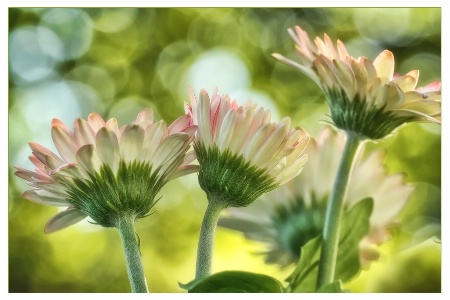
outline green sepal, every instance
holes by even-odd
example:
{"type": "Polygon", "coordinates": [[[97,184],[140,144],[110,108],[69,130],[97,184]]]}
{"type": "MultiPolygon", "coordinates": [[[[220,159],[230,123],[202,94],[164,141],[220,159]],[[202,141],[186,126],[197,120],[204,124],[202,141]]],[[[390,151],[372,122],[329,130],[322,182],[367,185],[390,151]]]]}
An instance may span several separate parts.
{"type": "MultiPolygon", "coordinates": [[[[345,213],[342,220],[335,274],[336,280],[340,280],[346,282],[355,276],[360,270],[360,263],[359,242],[366,236],[369,231],[369,220],[373,207],[373,198],[366,198],[357,203],[345,213]]],[[[287,290],[290,292],[303,292],[310,293],[316,291],[316,286],[322,241],[322,234],[302,246],[300,259],[293,273],[285,280],[289,282],[287,290]]]]}
{"type": "Polygon", "coordinates": [[[282,293],[284,289],[281,283],[276,279],[266,275],[240,271],[223,271],[225,272],[220,272],[199,280],[194,280],[187,284],[178,284],[183,288],[188,288],[190,293],[282,293]]]}
{"type": "Polygon", "coordinates": [[[253,202],[262,195],[276,188],[278,185],[273,177],[268,174],[267,170],[259,168],[253,165],[243,157],[235,154],[228,150],[220,151],[216,145],[210,148],[205,147],[200,143],[194,143],[194,147],[200,167],[198,176],[199,184],[208,196],[208,200],[214,199],[214,201],[221,202],[227,206],[238,207],[242,207],[247,206],[253,202]]]}
{"type": "Polygon", "coordinates": [[[354,99],[349,99],[344,90],[329,90],[326,92],[327,100],[331,114],[331,118],[335,126],[347,132],[352,132],[357,135],[360,139],[370,139],[375,140],[380,139],[392,133],[398,127],[403,124],[414,120],[414,117],[408,116],[398,116],[393,112],[385,110],[385,106],[377,107],[373,105],[369,105],[365,99],[361,99],[359,94],[355,95],[354,99]]]}
{"type": "Polygon", "coordinates": [[[155,197],[165,182],[164,177],[158,176],[158,169],[154,170],[148,163],[140,162],[125,163],[122,159],[119,163],[116,175],[108,164],[103,164],[95,174],[89,174],[89,179],[74,178],[72,183],[66,183],[66,190],[69,196],[66,200],[76,208],[84,212],[92,218],[96,224],[106,227],[114,227],[119,216],[125,214],[129,214],[133,215],[137,218],[145,217],[156,202],[155,197]]]}

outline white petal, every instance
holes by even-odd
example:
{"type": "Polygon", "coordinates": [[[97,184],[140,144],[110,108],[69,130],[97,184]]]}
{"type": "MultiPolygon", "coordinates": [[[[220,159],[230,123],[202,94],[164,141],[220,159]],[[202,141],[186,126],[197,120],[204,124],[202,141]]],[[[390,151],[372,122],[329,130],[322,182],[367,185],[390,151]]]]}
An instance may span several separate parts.
{"type": "Polygon", "coordinates": [[[400,89],[404,92],[413,91],[415,88],[417,83],[417,79],[412,76],[408,75],[404,75],[394,79],[393,82],[398,85],[400,89]]]}
{"type": "Polygon", "coordinates": [[[198,131],[197,131],[199,139],[204,145],[206,147],[212,146],[212,137],[210,119],[210,100],[208,95],[205,90],[201,90],[199,102],[196,110],[197,120],[198,131]]]}
{"type": "Polygon", "coordinates": [[[194,161],[197,157],[196,158],[196,154],[194,150],[191,151],[185,154],[183,161],[181,165],[181,166],[185,166],[189,164],[194,161]]]}
{"type": "Polygon", "coordinates": [[[101,116],[99,114],[95,113],[91,113],[88,117],[88,122],[95,134],[100,128],[105,126],[105,122],[101,116]]]}
{"type": "Polygon", "coordinates": [[[388,50],[384,50],[384,51],[380,53],[374,61],[373,64],[377,72],[377,77],[381,78],[382,82],[386,83],[392,80],[393,75],[394,71],[394,57],[392,53],[388,50]]]}
{"type": "Polygon", "coordinates": [[[119,142],[120,156],[125,162],[131,162],[136,160],[139,156],[142,150],[144,137],[144,130],[138,125],[130,125],[125,128],[122,134],[119,142]]]}
{"type": "Polygon", "coordinates": [[[232,110],[229,95],[224,95],[226,96],[221,97],[220,104],[217,112],[215,116],[211,116],[211,131],[212,141],[213,143],[217,143],[218,138],[221,133],[220,131],[222,127],[222,124],[227,113],[232,110]]]}
{"type": "Polygon", "coordinates": [[[221,127],[216,131],[220,133],[216,142],[216,144],[220,150],[224,150],[228,147],[233,135],[236,122],[236,112],[233,110],[229,110],[225,117],[221,126],[221,127]]]}
{"type": "Polygon", "coordinates": [[[45,226],[44,231],[48,234],[60,230],[77,223],[87,217],[87,215],[81,211],[77,209],[73,208],[68,208],[68,209],[57,214],[50,219],[45,226]]]}
{"type": "Polygon", "coordinates": [[[65,200],[64,198],[49,192],[40,190],[26,190],[22,195],[24,198],[30,201],[41,204],[45,205],[54,206],[70,206],[70,203],[65,200]]]}
{"type": "Polygon", "coordinates": [[[261,127],[262,124],[264,124],[264,120],[265,116],[264,108],[260,107],[254,112],[251,125],[245,129],[248,131],[247,136],[248,138],[252,137],[257,129],[261,127]]]}
{"type": "Polygon", "coordinates": [[[277,181],[278,181],[280,185],[282,185],[289,181],[298,175],[302,170],[308,159],[308,154],[304,154],[296,159],[293,163],[287,165],[287,166],[282,172],[281,171],[277,177],[277,181]]]}
{"type": "Polygon", "coordinates": [[[390,110],[398,108],[403,104],[404,100],[404,94],[396,84],[390,83],[387,86],[387,100],[385,110],[390,110]]]}
{"type": "Polygon", "coordinates": [[[403,105],[402,105],[401,109],[406,109],[421,112],[431,116],[441,114],[442,107],[440,101],[434,101],[422,100],[420,101],[416,101],[407,103],[403,105]]]}
{"type": "Polygon", "coordinates": [[[337,49],[339,54],[339,58],[342,60],[350,56],[344,44],[339,40],[337,40],[337,49]]]}
{"type": "Polygon", "coordinates": [[[79,118],[75,120],[74,127],[74,134],[75,140],[79,148],[80,147],[81,147],[88,144],[95,144],[95,134],[88,122],[83,119],[79,118]]]}
{"type": "Polygon", "coordinates": [[[282,142],[286,139],[290,124],[290,119],[287,117],[281,121],[269,135],[263,141],[260,147],[255,151],[254,155],[251,159],[253,163],[259,166],[263,165],[270,161],[270,160],[274,158],[275,154],[280,151],[283,147],[282,142]],[[285,120],[289,120],[287,121],[283,122],[285,120]]]}
{"type": "Polygon", "coordinates": [[[51,130],[52,138],[55,145],[59,153],[63,159],[67,162],[75,162],[76,160],[75,156],[77,149],[77,147],[70,132],[59,126],[53,126],[51,130]]]}
{"type": "Polygon", "coordinates": [[[29,142],[29,145],[31,149],[34,156],[38,159],[45,165],[50,167],[47,163],[47,161],[45,157],[48,156],[52,157],[58,166],[64,164],[65,162],[50,150],[39,144],[34,142],[29,142]]]}
{"type": "Polygon", "coordinates": [[[168,134],[168,130],[167,126],[165,122],[161,120],[161,121],[150,126],[145,130],[145,136],[143,146],[145,148],[142,153],[144,159],[148,161],[153,159],[153,155],[161,142],[168,134]]]}
{"type": "Polygon", "coordinates": [[[144,128],[152,124],[153,124],[154,114],[152,109],[147,108],[143,110],[138,114],[136,119],[131,123],[139,125],[144,128]]]}
{"type": "Polygon", "coordinates": [[[271,131],[275,129],[276,126],[273,124],[265,124],[258,128],[254,134],[249,140],[245,146],[245,150],[243,154],[243,155],[246,159],[250,161],[254,156],[254,155],[259,148],[263,141],[271,131]]]}
{"type": "Polygon", "coordinates": [[[13,174],[23,179],[31,182],[34,181],[41,181],[51,183],[55,181],[47,174],[45,173],[40,173],[28,170],[25,169],[20,167],[14,166],[17,170],[13,174]]]}
{"type": "Polygon", "coordinates": [[[152,160],[153,161],[153,165],[155,169],[161,166],[161,174],[167,169],[171,167],[170,164],[175,160],[179,159],[181,164],[184,157],[183,151],[186,147],[184,143],[187,139],[188,135],[184,133],[174,134],[169,136],[163,140],[156,151],[152,160]]]}
{"type": "Polygon", "coordinates": [[[112,169],[115,174],[118,168],[119,156],[119,147],[116,135],[113,131],[103,126],[97,133],[96,138],[96,151],[99,157],[103,163],[109,165],[112,169]]]}
{"type": "Polygon", "coordinates": [[[116,135],[117,139],[119,140],[121,136],[120,130],[119,129],[117,120],[114,118],[112,118],[108,120],[105,126],[106,127],[113,131],[116,135]]]}
{"type": "Polygon", "coordinates": [[[183,176],[188,175],[192,173],[195,173],[199,171],[199,166],[197,165],[188,165],[177,169],[172,175],[169,180],[170,180],[183,176]]]}
{"type": "Polygon", "coordinates": [[[395,109],[397,110],[392,110],[399,116],[410,116],[415,117],[420,120],[421,119],[422,119],[439,124],[441,124],[440,116],[435,116],[433,117],[421,112],[412,110],[404,109],[395,109]]]}
{"type": "Polygon", "coordinates": [[[92,160],[93,158],[94,146],[90,144],[88,144],[80,148],[76,155],[76,158],[81,167],[82,167],[87,171],[92,174],[94,174],[97,169],[98,172],[98,168],[99,166],[94,165],[92,160]]]}
{"type": "Polygon", "coordinates": [[[37,169],[45,171],[45,164],[42,163],[38,158],[33,155],[31,155],[28,157],[31,162],[35,165],[37,169]]]}
{"type": "Polygon", "coordinates": [[[401,174],[395,174],[386,178],[373,194],[371,194],[374,200],[374,207],[373,212],[370,218],[370,222],[372,227],[386,225],[394,220],[402,210],[414,188],[413,186],[404,184],[404,176],[401,174]]]}
{"type": "Polygon", "coordinates": [[[246,138],[249,133],[249,128],[252,123],[254,114],[254,107],[249,107],[244,110],[242,114],[239,115],[236,121],[233,137],[229,144],[229,148],[233,153],[240,154],[245,150],[243,146],[246,140],[246,138]]]}
{"type": "Polygon", "coordinates": [[[318,77],[312,69],[310,66],[306,67],[295,62],[279,54],[273,52],[272,57],[273,57],[281,62],[294,67],[298,69],[313,80],[317,85],[321,86],[320,81],[318,77]]]}

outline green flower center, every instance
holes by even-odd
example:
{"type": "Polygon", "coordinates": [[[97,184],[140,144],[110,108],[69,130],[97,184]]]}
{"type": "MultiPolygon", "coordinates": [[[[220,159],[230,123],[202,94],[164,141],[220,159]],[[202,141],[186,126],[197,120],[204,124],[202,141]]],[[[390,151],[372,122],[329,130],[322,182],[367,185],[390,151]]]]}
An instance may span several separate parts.
{"type": "Polygon", "coordinates": [[[273,226],[277,233],[276,238],[277,245],[284,251],[290,254],[294,263],[300,259],[301,253],[301,248],[309,241],[322,233],[325,219],[327,198],[319,200],[314,198],[310,205],[306,206],[304,200],[300,198],[295,199],[288,205],[277,206],[275,214],[272,217],[273,226]]]}
{"type": "Polygon", "coordinates": [[[99,172],[89,176],[89,180],[76,178],[72,184],[65,183],[67,192],[69,195],[68,201],[76,208],[84,212],[92,218],[96,223],[105,227],[111,227],[115,226],[118,217],[124,214],[132,214],[137,218],[145,217],[156,202],[155,197],[165,182],[165,178],[157,176],[157,170],[153,170],[150,164],[142,162],[133,162],[128,164],[123,161],[121,161],[116,175],[109,166],[103,163],[99,172]]]}
{"type": "Polygon", "coordinates": [[[228,150],[221,151],[215,146],[207,149],[200,143],[195,143],[194,147],[200,167],[198,178],[201,188],[206,192],[209,201],[213,200],[223,203],[225,207],[240,207],[247,206],[253,202],[262,195],[276,188],[278,185],[273,177],[268,174],[266,170],[258,168],[247,161],[241,156],[234,154],[228,150]]]}
{"type": "Polygon", "coordinates": [[[361,138],[363,139],[367,138],[376,140],[384,137],[392,132],[396,128],[406,122],[414,120],[414,117],[397,116],[393,111],[385,111],[384,106],[380,108],[379,107],[371,106],[367,103],[366,99],[362,99],[358,93],[353,100],[350,100],[347,95],[343,90],[327,90],[327,101],[330,108],[332,121],[338,128],[355,133],[361,138]]]}

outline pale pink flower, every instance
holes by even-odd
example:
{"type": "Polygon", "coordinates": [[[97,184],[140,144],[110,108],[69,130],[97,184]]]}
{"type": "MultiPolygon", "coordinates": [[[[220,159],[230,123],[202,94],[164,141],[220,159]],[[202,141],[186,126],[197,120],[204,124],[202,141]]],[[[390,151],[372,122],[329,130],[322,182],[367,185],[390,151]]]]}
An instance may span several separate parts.
{"type": "Polygon", "coordinates": [[[272,54],[274,58],[298,69],[315,81],[326,95],[331,112],[331,117],[336,126],[342,129],[354,132],[363,137],[377,139],[385,136],[405,122],[422,121],[441,123],[441,85],[440,81],[433,82],[424,87],[416,88],[419,77],[419,70],[413,70],[402,76],[394,76],[394,57],[391,51],[385,50],[379,54],[373,62],[365,57],[355,58],[349,55],[343,43],[339,39],[335,46],[326,33],[323,40],[317,37],[312,42],[307,33],[296,25],[295,30],[289,29],[289,33],[294,40],[298,62],[289,59],[279,54],[272,54]]]}
{"type": "Polygon", "coordinates": [[[74,224],[89,216],[96,222],[103,226],[114,226],[114,217],[125,210],[140,218],[146,215],[154,204],[154,197],[164,184],[171,179],[197,171],[199,166],[189,165],[195,158],[194,150],[187,153],[197,127],[192,125],[189,116],[184,115],[176,120],[168,127],[164,121],[153,123],[153,111],[145,108],[132,123],[119,128],[116,119],[112,118],[106,122],[96,113],[90,114],[87,120],[79,118],[75,120],[73,132],[59,119],[53,119],[51,125],[52,138],[60,156],[34,141],[29,143],[32,153],[29,158],[36,168],[33,172],[16,166],[15,175],[27,181],[33,188],[22,193],[25,199],[41,204],[68,208],[50,219],[45,227],[45,232],[50,233],[74,224]]]}
{"type": "Polygon", "coordinates": [[[262,194],[277,187],[289,181],[300,173],[307,160],[307,156],[303,153],[309,139],[302,129],[291,129],[291,119],[287,117],[277,123],[271,122],[270,111],[257,106],[250,101],[241,107],[227,95],[218,96],[216,88],[210,100],[207,91],[201,89],[198,101],[192,90],[190,90],[191,105],[187,104],[187,112],[192,118],[192,122],[199,127],[194,141],[194,146],[200,166],[199,177],[200,184],[207,193],[220,193],[222,197],[229,198],[230,204],[236,206],[245,206],[252,202],[262,194]]]}
{"type": "MultiPolygon", "coordinates": [[[[269,244],[269,250],[264,253],[266,262],[285,266],[298,261],[300,250],[307,242],[321,234],[323,229],[328,199],[334,179],[345,144],[346,135],[343,131],[338,132],[326,125],[320,132],[316,140],[311,139],[306,151],[309,155],[308,166],[301,174],[291,181],[278,189],[265,195],[258,201],[245,208],[228,208],[228,215],[219,220],[219,226],[242,232],[247,238],[269,244]]],[[[352,176],[349,182],[344,206],[348,209],[363,198],[372,197],[374,201],[373,211],[369,219],[370,230],[366,237],[360,241],[360,259],[364,266],[370,261],[378,258],[378,253],[375,246],[389,239],[389,228],[395,224],[397,217],[405,205],[413,189],[411,185],[405,184],[404,175],[400,173],[389,175],[383,165],[385,154],[381,151],[376,151],[365,157],[358,155],[355,162],[352,176]]]]}

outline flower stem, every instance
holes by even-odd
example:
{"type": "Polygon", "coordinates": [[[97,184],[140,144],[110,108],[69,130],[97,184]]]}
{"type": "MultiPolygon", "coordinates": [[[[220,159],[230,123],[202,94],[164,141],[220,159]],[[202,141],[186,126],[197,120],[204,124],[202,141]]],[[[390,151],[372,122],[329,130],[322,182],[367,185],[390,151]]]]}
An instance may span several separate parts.
{"type": "Polygon", "coordinates": [[[360,143],[358,137],[350,132],[347,132],[347,138],[345,148],[342,156],[340,162],[332,190],[330,194],[327,209],[323,233],[322,247],[319,265],[318,278],[316,289],[318,289],[324,285],[334,281],[335,272],[339,241],[341,224],[341,220],[343,213],[344,200],[346,189],[352,166],[354,158],[360,143]]]}
{"type": "Polygon", "coordinates": [[[221,202],[214,201],[214,199],[210,199],[203,219],[199,238],[197,255],[196,268],[196,279],[204,278],[210,275],[211,271],[211,267],[213,248],[214,241],[215,231],[220,213],[225,207],[221,202]]]}
{"type": "Polygon", "coordinates": [[[132,291],[134,293],[148,293],[148,288],[143,269],[137,236],[135,231],[134,222],[135,217],[132,215],[124,215],[119,217],[117,221],[116,226],[120,234],[121,239],[125,254],[127,269],[132,291]]]}

